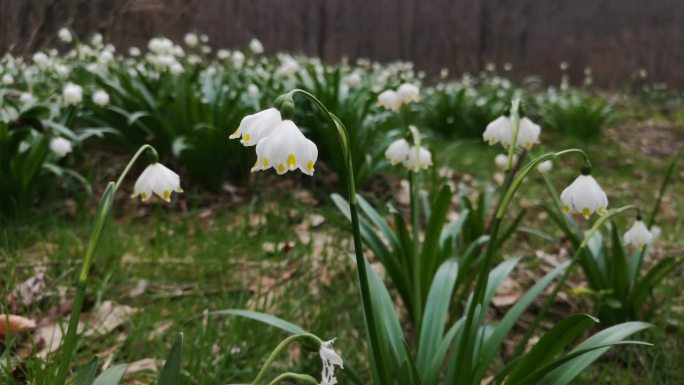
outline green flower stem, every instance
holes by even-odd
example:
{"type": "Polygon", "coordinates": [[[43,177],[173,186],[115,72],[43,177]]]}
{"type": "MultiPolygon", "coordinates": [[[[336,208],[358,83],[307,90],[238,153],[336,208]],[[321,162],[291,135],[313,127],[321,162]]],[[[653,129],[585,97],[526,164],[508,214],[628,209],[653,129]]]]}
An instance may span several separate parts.
{"type": "Polygon", "coordinates": [[[317,380],[312,377],[308,375],[289,372],[288,373],[284,373],[280,375],[268,384],[271,385],[275,385],[282,381],[289,380],[296,383],[303,384],[319,385],[317,380]]]}
{"type": "Polygon", "coordinates": [[[81,313],[88,281],[89,275],[97,246],[106,221],[113,205],[115,193],[132,166],[142,153],[146,150],[152,151],[154,157],[156,157],[156,151],[149,145],[143,145],[131,159],[116,183],[110,181],[100,200],[96,217],[96,221],[91,233],[90,239],[88,244],[76,287],[76,293],[73,301],[67,330],[61,350],[58,370],[53,385],[64,385],[69,371],[69,365],[71,361],[77,340],[77,331],[78,323],[81,313]]]}
{"type": "MultiPolygon", "coordinates": [[[[312,334],[308,333],[303,333],[290,336],[281,341],[271,353],[264,364],[251,384],[256,385],[260,383],[262,379],[265,375],[275,359],[279,353],[287,347],[291,343],[298,340],[312,339],[316,343],[320,346],[324,343],[316,336],[312,334]]],[[[270,383],[275,384],[280,376],[273,381],[275,382],[270,383]]]]}
{"type": "Polygon", "coordinates": [[[615,209],[609,210],[595,222],[576,250],[571,260],[570,264],[566,269],[549,297],[545,301],[540,311],[536,316],[532,324],[527,329],[523,337],[518,343],[511,358],[517,357],[523,353],[530,338],[541,322],[560,290],[564,285],[572,271],[579,261],[581,255],[587,248],[588,244],[591,239],[609,219],[627,210],[636,209],[636,206],[628,205],[615,209]]]}
{"type": "Polygon", "coordinates": [[[517,141],[519,133],[520,121],[520,114],[519,110],[520,104],[520,99],[516,96],[512,101],[511,116],[513,132],[512,138],[512,142],[509,147],[508,156],[507,166],[507,170],[512,170],[513,166],[513,159],[515,151],[517,145],[517,141]]]}
{"type": "Polygon", "coordinates": [[[118,190],[123,181],[133,165],[146,149],[147,150],[151,151],[152,163],[156,163],[158,160],[158,154],[156,150],[150,144],[146,144],[141,146],[131,159],[118,179],[115,185],[115,189],[118,190]]]}
{"type": "Polygon", "coordinates": [[[412,230],[413,245],[412,258],[412,264],[411,268],[412,272],[413,298],[414,296],[413,307],[413,323],[416,330],[420,330],[420,322],[422,318],[422,300],[420,279],[421,275],[420,250],[420,231],[418,185],[418,172],[409,171],[408,174],[410,193],[410,203],[412,230]]]}
{"type": "Polygon", "coordinates": [[[481,310],[478,315],[479,320],[475,321],[476,309],[481,308],[488,283],[489,271],[494,255],[497,250],[498,234],[505,209],[501,210],[502,207],[507,206],[507,196],[509,202],[516,188],[514,185],[517,178],[513,176],[514,172],[512,165],[513,154],[515,149],[520,117],[519,113],[520,101],[516,97],[512,102],[511,116],[514,132],[508,155],[508,173],[504,185],[506,189],[502,191],[497,205],[499,209],[492,222],[483,262],[479,269],[479,273],[473,296],[467,307],[467,313],[463,330],[456,352],[458,359],[456,367],[456,371],[465,383],[471,382],[472,373],[472,363],[466,366],[466,362],[471,360],[467,358],[472,354],[476,344],[475,340],[476,336],[470,334],[474,321],[479,325],[485,312],[481,310]]]}
{"type": "MultiPolygon", "coordinates": [[[[410,202],[413,246],[412,273],[414,297],[413,306],[413,323],[416,330],[420,330],[420,325],[422,318],[423,299],[422,295],[421,278],[422,274],[420,250],[420,210],[419,197],[420,185],[419,172],[409,171],[408,175],[410,191],[410,202]]],[[[405,106],[402,110],[404,111],[406,129],[411,132],[416,153],[416,159],[420,159],[421,137],[420,132],[413,126],[409,125],[408,114],[409,107],[405,106]]]]}
{"type": "Polygon", "coordinates": [[[684,152],[684,146],[682,146],[673,158],[669,166],[662,184],[661,185],[657,199],[652,212],[647,223],[647,226],[649,229],[653,226],[662,201],[663,196],[667,187],[671,181],[674,171],[676,164],[678,160],[684,152]]]}
{"type": "Polygon", "coordinates": [[[382,384],[390,383],[389,374],[384,371],[386,367],[380,349],[379,335],[376,329],[376,320],[371,300],[371,295],[366,264],[360,232],[360,225],[358,213],[358,204],[355,186],[351,153],[348,134],[344,124],[321,103],[314,95],[299,89],[295,89],[286,94],[291,97],[297,94],[303,95],[315,105],[330,121],[337,131],[344,157],[346,161],[346,177],[352,226],[353,238],[359,284],[364,312],[364,316],[369,336],[371,353],[382,384]]]}

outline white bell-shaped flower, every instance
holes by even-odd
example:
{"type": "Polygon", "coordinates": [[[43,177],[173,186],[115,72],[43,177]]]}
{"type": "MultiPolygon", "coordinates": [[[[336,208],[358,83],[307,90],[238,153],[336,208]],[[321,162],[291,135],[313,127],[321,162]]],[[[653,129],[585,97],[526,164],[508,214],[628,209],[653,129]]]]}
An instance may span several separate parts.
{"type": "Polygon", "coordinates": [[[338,383],[334,371],[336,366],[338,366],[344,370],[343,361],[340,355],[333,349],[332,344],[334,343],[335,339],[329,341],[323,342],[319,350],[319,354],[322,361],[321,385],[334,385],[338,383]]]}
{"type": "Polygon", "coordinates": [[[385,157],[390,160],[390,161],[393,166],[400,163],[404,163],[408,160],[409,152],[411,148],[410,144],[404,139],[398,139],[390,144],[385,153],[385,157]]]}
{"type": "Polygon", "coordinates": [[[624,235],[624,244],[630,244],[640,250],[644,250],[642,249],[650,242],[653,236],[647,228],[641,218],[642,217],[637,217],[637,219],[632,226],[624,235]]]}
{"type": "Polygon", "coordinates": [[[66,156],[68,153],[72,152],[72,145],[70,141],[61,137],[57,137],[50,140],[49,146],[52,152],[56,154],[57,156],[62,157],[66,156]]]}
{"type": "Polygon", "coordinates": [[[308,175],[313,175],[314,171],[314,167],[318,154],[318,150],[315,144],[310,140],[306,138],[292,120],[284,120],[279,126],[274,129],[271,134],[258,141],[256,148],[257,160],[251,171],[266,170],[273,167],[279,175],[298,169],[302,172],[308,175]]]}
{"type": "MultiPolygon", "coordinates": [[[[541,127],[526,117],[521,117],[518,135],[517,140],[517,145],[523,147],[528,150],[535,144],[539,143],[539,138],[541,131],[541,127]]],[[[510,145],[510,141],[509,143],[506,145],[510,145]]]]}
{"type": "Polygon", "coordinates": [[[58,32],[58,37],[62,42],[67,43],[71,43],[73,39],[72,35],[69,29],[65,27],[62,27],[58,32]]]}
{"type": "Polygon", "coordinates": [[[544,173],[548,172],[553,168],[553,164],[552,160],[547,160],[542,162],[537,166],[537,170],[540,172],[544,173]]]}
{"type": "Polygon", "coordinates": [[[399,86],[396,92],[399,104],[408,104],[412,102],[418,102],[420,99],[420,92],[419,87],[415,85],[410,83],[404,83],[399,86]]]}
{"type": "Polygon", "coordinates": [[[151,197],[153,193],[165,201],[170,202],[171,192],[181,193],[183,191],[180,185],[180,178],[176,173],[159,163],[154,163],[147,166],[147,167],[138,178],[135,184],[133,193],[131,197],[133,198],[140,196],[142,201],[146,201],[151,197]]]}
{"type": "Polygon", "coordinates": [[[105,106],[110,103],[109,102],[110,98],[108,93],[106,91],[102,90],[98,90],[93,94],[92,99],[93,103],[94,103],[99,106],[105,106]]]}
{"type": "Polygon", "coordinates": [[[240,141],[245,146],[255,146],[260,140],[265,138],[269,135],[282,124],[282,119],[279,110],[275,108],[270,108],[248,116],[247,116],[242,119],[238,128],[229,138],[232,139],[241,138],[240,141]]]}
{"type": "Polygon", "coordinates": [[[65,102],[72,105],[79,104],[82,100],[83,97],[82,92],[82,87],[78,85],[72,84],[74,83],[69,83],[64,87],[63,92],[63,97],[65,102]]]}
{"type": "Polygon", "coordinates": [[[264,48],[262,44],[258,39],[254,38],[249,42],[249,48],[252,52],[253,53],[258,55],[264,52],[264,48]]]}
{"type": "Polygon", "coordinates": [[[587,173],[583,172],[583,174],[576,178],[575,181],[562,192],[560,197],[563,204],[563,209],[566,213],[573,212],[579,213],[587,219],[594,211],[600,215],[604,214],[607,209],[608,201],[606,194],[592,176],[587,173]]]}
{"type": "Polygon", "coordinates": [[[490,145],[494,145],[504,139],[504,135],[506,131],[510,131],[511,124],[510,119],[506,116],[501,116],[496,119],[488,124],[483,134],[483,139],[490,145]]]}
{"type": "MultiPolygon", "coordinates": [[[[496,166],[501,170],[506,170],[508,167],[508,154],[500,154],[495,157],[494,161],[496,166]]],[[[515,154],[513,154],[512,161],[513,164],[516,164],[518,161],[518,156],[515,154]]]]}
{"type": "Polygon", "coordinates": [[[386,90],[378,95],[378,105],[385,108],[393,111],[398,112],[401,104],[400,105],[399,99],[396,92],[392,90],[386,90]]]}
{"type": "Polygon", "coordinates": [[[199,37],[194,33],[187,33],[184,37],[184,42],[188,47],[192,48],[196,46],[199,42],[199,37]]]}
{"type": "Polygon", "coordinates": [[[260,95],[260,91],[258,86],[254,84],[249,84],[247,88],[247,94],[252,98],[258,98],[260,95]]]}
{"type": "Polygon", "coordinates": [[[14,83],[14,79],[11,74],[4,74],[2,77],[2,83],[5,85],[11,85],[14,83]]]}
{"type": "Polygon", "coordinates": [[[414,146],[410,149],[405,165],[410,171],[417,172],[422,169],[426,169],[432,165],[432,156],[429,150],[421,146],[420,148],[414,146]]]}
{"type": "Polygon", "coordinates": [[[245,55],[240,51],[236,51],[232,53],[231,58],[232,65],[237,69],[240,69],[243,65],[245,61],[245,55]]]}

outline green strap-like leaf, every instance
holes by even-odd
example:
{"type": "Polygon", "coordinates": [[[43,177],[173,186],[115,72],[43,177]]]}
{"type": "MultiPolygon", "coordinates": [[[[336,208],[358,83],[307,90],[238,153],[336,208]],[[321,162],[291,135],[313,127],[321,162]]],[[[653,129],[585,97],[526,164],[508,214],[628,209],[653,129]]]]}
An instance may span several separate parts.
{"type": "Polygon", "coordinates": [[[437,349],[443,337],[449,307],[458,275],[458,263],[455,258],[451,258],[442,264],[435,275],[433,282],[428,295],[421,325],[418,351],[417,356],[417,370],[422,376],[427,367],[429,360],[433,355],[437,349]]]}
{"type": "Polygon", "coordinates": [[[181,381],[180,373],[181,369],[183,335],[182,333],[177,336],[167,357],[164,365],[160,373],[157,385],[179,385],[181,381]]]}
{"type": "Polygon", "coordinates": [[[527,377],[529,374],[553,361],[556,355],[564,350],[569,345],[586,331],[590,327],[599,321],[597,318],[584,314],[575,314],[557,323],[552,329],[545,333],[529,352],[525,354],[509,375],[507,383],[513,384],[527,377]]]}
{"type": "Polygon", "coordinates": [[[82,369],[77,375],[74,382],[74,385],[92,385],[97,371],[97,366],[98,362],[97,357],[94,357],[87,366],[82,369]]]}
{"type": "Polygon", "coordinates": [[[95,381],[92,385],[118,385],[122,382],[124,374],[128,367],[128,364],[120,364],[112,367],[103,372],[95,381]]]}

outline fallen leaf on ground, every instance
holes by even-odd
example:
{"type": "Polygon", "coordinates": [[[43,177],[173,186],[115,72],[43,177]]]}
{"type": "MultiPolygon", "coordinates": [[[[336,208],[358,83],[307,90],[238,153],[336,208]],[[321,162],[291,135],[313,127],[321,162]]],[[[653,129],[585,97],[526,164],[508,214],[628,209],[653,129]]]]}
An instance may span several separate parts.
{"type": "Polygon", "coordinates": [[[86,336],[102,335],[110,332],[126,322],[139,310],[125,305],[116,305],[111,301],[104,301],[95,314],[92,314],[88,322],[91,328],[83,334],[86,336]]]}
{"type": "Polygon", "coordinates": [[[12,315],[0,314],[0,336],[12,335],[26,331],[36,329],[36,322],[30,319],[20,316],[16,315],[12,315]]]}

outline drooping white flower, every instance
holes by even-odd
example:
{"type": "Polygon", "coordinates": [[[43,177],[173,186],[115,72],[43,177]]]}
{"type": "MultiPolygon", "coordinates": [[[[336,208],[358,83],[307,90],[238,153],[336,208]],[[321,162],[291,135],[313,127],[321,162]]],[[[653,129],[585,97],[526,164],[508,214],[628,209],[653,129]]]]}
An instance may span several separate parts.
{"type": "Polygon", "coordinates": [[[262,44],[258,39],[254,38],[249,42],[249,48],[253,54],[260,54],[264,52],[264,48],[262,44]]]}
{"type": "Polygon", "coordinates": [[[57,64],[54,68],[55,73],[59,75],[61,77],[65,78],[69,75],[70,71],[70,69],[67,65],[61,64],[57,64]]]}
{"type": "Polygon", "coordinates": [[[11,74],[4,74],[2,78],[2,83],[5,85],[11,85],[14,83],[14,79],[11,74]]]}
{"type": "Polygon", "coordinates": [[[358,87],[361,83],[362,79],[360,74],[357,72],[353,72],[346,78],[346,82],[348,86],[354,88],[358,87]]]}
{"type": "Polygon", "coordinates": [[[31,93],[27,92],[23,92],[20,96],[20,101],[24,104],[26,104],[35,100],[34,96],[31,93]]]}
{"type": "Polygon", "coordinates": [[[624,244],[630,244],[640,250],[643,250],[646,244],[650,242],[653,236],[647,228],[642,220],[640,216],[638,216],[637,219],[632,226],[624,235],[624,244]]]}
{"type": "Polygon", "coordinates": [[[417,172],[422,169],[426,169],[432,165],[432,156],[429,150],[422,146],[419,148],[415,146],[412,146],[409,151],[407,161],[406,159],[405,165],[408,169],[414,172],[417,172]]]}
{"type": "MultiPolygon", "coordinates": [[[[488,144],[493,145],[500,142],[504,147],[510,146],[513,140],[513,125],[510,117],[505,116],[501,116],[488,124],[483,134],[483,138],[488,144]]],[[[533,144],[539,143],[539,136],[541,132],[540,126],[536,124],[526,117],[521,117],[518,129],[517,145],[529,150],[533,144]]]]}
{"type": "Polygon", "coordinates": [[[398,112],[401,104],[400,105],[399,99],[396,92],[392,90],[385,90],[378,95],[378,105],[385,108],[393,111],[398,112]]]}
{"type": "Polygon", "coordinates": [[[135,46],[133,46],[129,48],[128,52],[130,56],[135,57],[139,57],[141,54],[141,52],[139,48],[135,46]]]}
{"type": "MultiPolygon", "coordinates": [[[[498,154],[495,158],[494,160],[496,167],[502,170],[506,170],[508,167],[508,154],[498,154]]],[[[515,153],[514,155],[513,153],[512,162],[515,165],[518,161],[518,157],[515,153]]]]}
{"type": "Polygon", "coordinates": [[[254,84],[249,84],[247,88],[247,92],[250,97],[254,98],[258,98],[260,95],[260,91],[258,87],[254,84]]]}
{"type": "Polygon", "coordinates": [[[182,65],[180,63],[176,62],[174,62],[174,63],[170,65],[169,70],[170,73],[174,75],[178,75],[182,73],[183,73],[184,69],[182,65]]]}
{"type": "MultiPolygon", "coordinates": [[[[541,131],[541,127],[530,120],[526,117],[522,117],[520,121],[519,130],[517,140],[517,145],[521,146],[528,150],[535,144],[539,143],[539,138],[541,131]]],[[[510,142],[507,144],[510,145],[510,142]]]]}
{"type": "Polygon", "coordinates": [[[73,39],[72,35],[69,29],[65,27],[62,27],[58,32],[58,37],[62,42],[67,43],[71,43],[73,39]]]}
{"type": "Polygon", "coordinates": [[[32,57],[33,62],[39,66],[41,68],[45,68],[49,66],[51,62],[51,61],[47,54],[45,54],[45,53],[40,51],[35,53],[32,57]]]}
{"type": "Polygon", "coordinates": [[[167,54],[171,52],[173,48],[173,42],[166,38],[160,37],[155,38],[151,38],[148,44],[148,49],[153,52],[159,54],[167,54]]]}
{"type": "Polygon", "coordinates": [[[404,83],[399,86],[396,92],[399,104],[408,104],[412,102],[418,102],[420,98],[420,92],[419,88],[415,85],[410,83],[404,83]]]}
{"type": "Polygon", "coordinates": [[[286,55],[281,57],[282,64],[276,69],[274,75],[277,77],[289,77],[293,75],[299,71],[301,67],[300,66],[296,59],[288,55],[286,55]]]}
{"type": "Polygon", "coordinates": [[[64,138],[60,137],[55,137],[50,140],[49,146],[52,151],[59,157],[63,157],[72,151],[72,145],[70,141],[64,138]]]}
{"type": "Polygon", "coordinates": [[[385,157],[390,160],[392,165],[396,165],[400,163],[404,163],[408,160],[409,152],[411,147],[409,143],[404,139],[398,139],[390,144],[385,153],[385,157]]]}
{"type": "Polygon", "coordinates": [[[94,103],[99,106],[105,106],[110,103],[109,102],[110,98],[108,93],[106,91],[102,90],[98,90],[93,94],[92,99],[93,103],[94,103]]]}
{"type": "Polygon", "coordinates": [[[103,35],[99,33],[94,33],[91,39],[91,44],[96,47],[101,47],[103,43],[103,35]]]}
{"type": "Polygon", "coordinates": [[[176,173],[159,163],[154,163],[147,166],[138,178],[135,184],[133,193],[131,197],[133,198],[140,196],[143,201],[147,201],[151,197],[153,193],[167,202],[170,202],[172,192],[182,193],[183,191],[180,185],[180,178],[176,173]]]}
{"type": "Polygon", "coordinates": [[[187,33],[184,37],[184,41],[187,46],[191,48],[194,48],[199,43],[199,39],[197,35],[194,33],[187,33]]]}
{"type": "Polygon", "coordinates": [[[553,168],[553,164],[552,160],[547,160],[542,162],[537,166],[537,170],[540,172],[548,172],[553,168]]]}
{"type": "Polygon", "coordinates": [[[187,60],[189,64],[194,65],[200,64],[202,60],[201,57],[195,54],[192,54],[188,56],[187,60]]]}
{"type": "Polygon", "coordinates": [[[232,64],[236,69],[240,69],[243,65],[245,61],[245,58],[244,54],[240,51],[234,51],[231,56],[231,60],[232,64]]]}
{"type": "Polygon", "coordinates": [[[573,212],[579,213],[587,219],[594,211],[600,215],[604,214],[607,209],[608,203],[607,195],[591,175],[588,173],[583,172],[583,175],[578,176],[572,184],[562,191],[560,198],[563,204],[563,209],[566,213],[573,212]]]}
{"type": "Polygon", "coordinates": [[[335,339],[328,341],[324,342],[319,350],[319,354],[322,361],[321,381],[320,385],[334,385],[338,382],[335,376],[334,370],[336,365],[337,366],[344,370],[343,361],[340,355],[334,350],[332,346],[335,340],[335,339]]]}
{"type": "Polygon", "coordinates": [[[68,83],[64,88],[62,93],[65,101],[68,104],[74,105],[80,103],[82,100],[82,87],[72,83],[68,83]]]}
{"type": "Polygon", "coordinates": [[[314,171],[314,167],[318,154],[318,150],[315,144],[310,140],[306,138],[292,120],[284,120],[266,137],[258,141],[256,148],[257,160],[251,171],[266,170],[273,167],[279,175],[298,169],[302,172],[308,175],[313,175],[314,171]]]}
{"type": "Polygon", "coordinates": [[[229,138],[232,139],[241,138],[240,141],[244,146],[252,146],[257,145],[257,143],[268,136],[283,123],[279,109],[274,108],[270,108],[245,117],[241,121],[239,126],[236,131],[231,134],[229,138]]]}
{"type": "Polygon", "coordinates": [[[219,49],[216,54],[216,55],[218,59],[223,60],[228,59],[231,55],[230,51],[226,49],[219,49]]]}
{"type": "Polygon", "coordinates": [[[105,50],[100,53],[100,54],[98,58],[98,62],[102,64],[106,64],[110,62],[114,59],[114,54],[110,51],[105,50]]]}
{"type": "Polygon", "coordinates": [[[488,124],[483,134],[483,139],[490,145],[494,145],[499,142],[504,138],[504,131],[509,130],[511,125],[510,120],[507,116],[502,115],[493,121],[488,124]]]}

